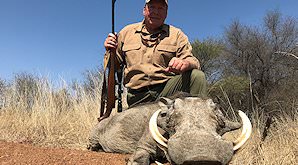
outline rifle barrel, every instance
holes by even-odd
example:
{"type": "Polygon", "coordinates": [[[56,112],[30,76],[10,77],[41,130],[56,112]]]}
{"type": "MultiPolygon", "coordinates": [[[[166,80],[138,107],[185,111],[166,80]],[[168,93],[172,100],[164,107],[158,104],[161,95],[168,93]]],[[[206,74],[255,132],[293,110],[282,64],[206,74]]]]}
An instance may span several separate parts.
{"type": "Polygon", "coordinates": [[[112,32],[114,35],[115,31],[115,27],[114,29],[115,23],[115,4],[116,0],[112,0],[112,32]]]}

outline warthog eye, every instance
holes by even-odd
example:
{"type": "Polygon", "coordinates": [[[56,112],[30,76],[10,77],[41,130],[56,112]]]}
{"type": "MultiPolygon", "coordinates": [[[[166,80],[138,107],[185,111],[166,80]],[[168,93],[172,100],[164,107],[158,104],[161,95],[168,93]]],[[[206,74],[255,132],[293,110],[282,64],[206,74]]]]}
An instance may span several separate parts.
{"type": "Polygon", "coordinates": [[[160,113],[161,117],[166,117],[167,113],[161,113],[161,115],[160,113]]]}

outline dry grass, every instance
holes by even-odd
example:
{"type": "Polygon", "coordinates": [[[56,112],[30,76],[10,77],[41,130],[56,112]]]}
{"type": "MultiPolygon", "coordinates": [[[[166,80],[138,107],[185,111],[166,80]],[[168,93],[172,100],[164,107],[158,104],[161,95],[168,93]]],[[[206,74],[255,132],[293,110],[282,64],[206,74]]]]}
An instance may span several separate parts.
{"type": "Polygon", "coordinates": [[[232,160],[230,164],[236,165],[240,164],[273,165],[292,165],[298,163],[298,128],[297,113],[290,116],[285,114],[280,117],[279,119],[275,118],[274,121],[269,129],[267,137],[263,140],[263,130],[264,126],[262,116],[253,115],[253,128],[254,130],[251,137],[244,147],[237,152],[232,160]]]}
{"type": "Polygon", "coordinates": [[[87,94],[78,86],[75,93],[71,94],[64,92],[69,89],[64,85],[62,90],[57,91],[48,86],[48,82],[38,81],[37,84],[37,89],[34,98],[29,101],[35,103],[28,108],[28,98],[22,98],[13,86],[8,90],[6,91],[5,96],[8,100],[5,106],[0,109],[0,139],[8,141],[25,142],[43,146],[51,146],[67,148],[86,148],[88,134],[93,125],[96,123],[99,109],[99,94],[92,96],[87,94]]]}
{"type": "MultiPolygon", "coordinates": [[[[64,90],[53,90],[48,81],[41,80],[37,81],[37,90],[34,91],[35,96],[28,102],[28,98],[22,96],[17,92],[14,85],[10,86],[4,93],[6,100],[5,106],[0,108],[0,140],[19,142],[27,142],[35,145],[68,148],[85,149],[88,142],[88,136],[92,127],[97,121],[100,99],[100,91],[95,91],[92,95],[86,93],[79,85],[73,90],[64,85],[58,88],[64,90]]],[[[237,152],[230,164],[298,164],[298,122],[297,105],[291,105],[295,109],[293,114],[282,114],[274,118],[274,122],[268,131],[268,135],[265,140],[262,140],[262,136],[265,120],[264,114],[256,114],[251,115],[254,130],[252,136],[244,148],[237,152]]]]}

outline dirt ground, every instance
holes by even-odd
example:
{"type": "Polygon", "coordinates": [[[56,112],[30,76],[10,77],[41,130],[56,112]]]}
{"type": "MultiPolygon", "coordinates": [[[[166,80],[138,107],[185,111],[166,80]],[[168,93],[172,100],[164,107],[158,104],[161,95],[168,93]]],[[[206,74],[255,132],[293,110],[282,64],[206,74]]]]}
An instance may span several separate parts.
{"type": "Polygon", "coordinates": [[[0,165],[9,165],[13,164],[22,165],[74,165],[87,165],[91,164],[102,165],[125,165],[126,163],[125,159],[129,157],[129,155],[114,154],[108,153],[100,153],[88,151],[79,150],[63,149],[54,148],[36,147],[28,144],[24,144],[7,142],[0,141],[0,165]]]}

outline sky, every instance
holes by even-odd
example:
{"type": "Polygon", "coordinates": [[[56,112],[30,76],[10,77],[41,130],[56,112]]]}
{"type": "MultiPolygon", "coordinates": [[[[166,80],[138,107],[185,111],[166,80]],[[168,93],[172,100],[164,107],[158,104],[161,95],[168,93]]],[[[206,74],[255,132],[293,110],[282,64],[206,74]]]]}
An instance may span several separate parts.
{"type": "MultiPolygon", "coordinates": [[[[15,74],[25,72],[48,77],[53,80],[62,79],[66,81],[81,80],[85,71],[101,67],[105,50],[103,44],[106,37],[111,30],[111,0],[0,0],[0,79],[11,80],[15,74]]],[[[190,41],[197,39],[201,41],[210,37],[214,37],[218,38],[222,37],[225,30],[234,20],[238,20],[242,23],[247,25],[258,26],[262,24],[263,18],[268,11],[278,10],[285,16],[290,16],[298,19],[298,0],[169,0],[169,9],[166,23],[170,24],[182,29],[184,33],[188,36],[190,41]]],[[[115,6],[115,31],[120,31],[125,25],[137,22],[142,21],[143,17],[142,12],[145,0],[117,0],[115,6]]]]}

